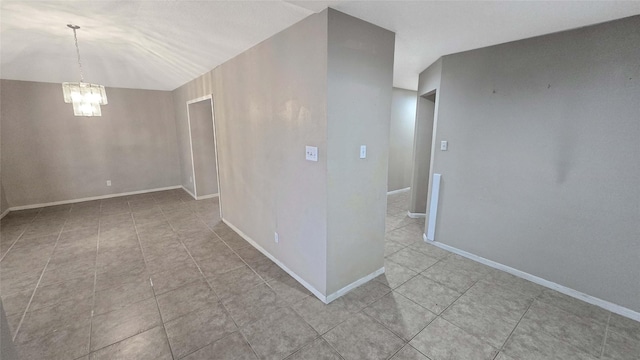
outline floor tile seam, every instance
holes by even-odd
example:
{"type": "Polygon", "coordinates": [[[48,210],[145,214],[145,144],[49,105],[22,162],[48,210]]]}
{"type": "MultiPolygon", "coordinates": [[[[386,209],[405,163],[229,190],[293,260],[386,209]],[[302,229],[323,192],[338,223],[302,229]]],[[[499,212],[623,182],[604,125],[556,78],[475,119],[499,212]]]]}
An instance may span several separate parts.
{"type": "MultiPolygon", "coordinates": [[[[401,335],[397,333],[396,332],[381,321],[365,312],[366,307],[360,311],[362,312],[362,313],[373,320],[377,323],[381,325],[400,339],[407,344],[434,321],[434,320],[439,316],[434,314],[430,311],[422,307],[422,308],[426,310],[430,313],[434,315],[433,319],[432,319],[414,335],[408,340],[407,340],[401,335]]],[[[368,307],[374,304],[373,303],[368,306],[367,307],[368,307]]]]}
{"type": "MultiPolygon", "coordinates": [[[[256,349],[255,350],[255,345],[250,342],[248,337],[242,330],[242,328],[238,327],[238,331],[249,346],[249,347],[255,355],[256,357],[256,359],[261,359],[256,349]]],[[[234,319],[234,323],[235,325],[235,321],[234,319]]]]}
{"type": "MultiPolygon", "coordinates": [[[[441,314],[437,316],[437,317],[444,321],[448,322],[447,323],[461,331],[468,336],[472,337],[479,341],[481,343],[489,346],[495,350],[496,356],[501,350],[502,352],[502,347],[497,347],[489,343],[479,336],[471,333],[469,332],[465,329],[445,318],[441,314]]],[[[507,341],[508,339],[510,337],[507,337],[507,341]]],[[[505,343],[507,342],[505,339],[505,343]]]]}
{"type": "Polygon", "coordinates": [[[524,313],[523,313],[518,322],[511,332],[502,345],[499,350],[501,352],[505,352],[506,354],[505,347],[505,346],[513,336],[513,335],[518,327],[529,311],[533,303],[533,301],[532,300],[524,313]]]}
{"type": "MultiPolygon", "coordinates": [[[[312,324],[308,322],[300,312],[296,310],[296,309],[293,303],[289,307],[308,325],[316,331],[320,336],[321,337],[332,330],[336,327],[348,320],[348,318],[355,314],[350,312],[345,309],[345,311],[349,312],[348,316],[343,320],[332,326],[328,329],[322,332],[322,333],[314,328],[312,324]]],[[[304,299],[297,303],[302,303],[302,301],[304,301],[308,298],[306,298],[304,299]]],[[[328,307],[328,304],[324,305],[328,307]]]]}
{"type": "Polygon", "coordinates": [[[604,325],[605,329],[604,334],[606,336],[609,326],[609,320],[611,316],[610,312],[608,313],[607,322],[602,322],[590,317],[589,318],[579,315],[565,309],[559,307],[553,304],[543,300],[539,299],[539,295],[531,302],[532,306],[537,300],[557,310],[566,315],[567,315],[574,320],[580,324],[589,327],[593,324],[600,325],[604,325]]]}
{"type": "MultiPolygon", "coordinates": [[[[532,303],[536,301],[536,300],[541,302],[554,308],[561,311],[563,313],[568,314],[572,317],[577,318],[579,322],[584,323],[596,323],[608,327],[609,323],[609,320],[611,316],[611,312],[607,311],[607,321],[600,321],[595,318],[586,316],[579,315],[575,313],[558,306],[551,302],[541,299],[539,295],[533,299],[532,303]]],[[[589,304],[581,300],[574,299],[582,303],[589,304]]],[[[598,307],[600,309],[605,310],[598,307]]]]}
{"type": "MultiPolygon", "coordinates": [[[[90,318],[89,339],[89,352],[91,353],[93,323],[95,306],[97,281],[98,263],[98,257],[100,248],[101,228],[100,216],[98,219],[98,231],[96,245],[96,258],[94,266],[94,282],[92,298],[91,313],[90,318]]],[[[99,214],[101,214],[102,206],[102,200],[100,200],[99,207],[99,214]]]]}
{"type": "Polygon", "coordinates": [[[62,228],[61,228],[56,239],[54,246],[50,253],[46,263],[44,267],[41,272],[30,298],[25,309],[12,337],[12,340],[15,344],[15,341],[31,304],[44,275],[48,265],[54,252],[57,245],[62,232],[62,228]]]}
{"type": "MultiPolygon", "coordinates": [[[[155,292],[155,296],[162,296],[170,292],[177,290],[181,290],[186,287],[194,284],[203,281],[202,279],[194,279],[196,280],[191,280],[183,284],[181,284],[177,287],[167,291],[160,293],[155,292]]],[[[209,290],[215,293],[206,280],[203,282],[205,282],[209,290]]],[[[150,279],[152,286],[155,290],[155,285],[153,285],[153,283],[152,279],[150,279]]]]}
{"type": "MultiPolygon", "coordinates": [[[[217,298],[220,303],[222,300],[220,296],[215,290],[207,277],[206,277],[197,261],[195,259],[190,252],[188,248],[184,243],[181,237],[176,233],[175,229],[172,224],[168,222],[170,227],[172,230],[176,235],[178,240],[190,258],[193,262],[200,273],[211,290],[212,291],[213,291],[217,298]]],[[[161,210],[164,217],[166,218],[166,216],[164,212],[164,210],[161,210]]],[[[154,295],[155,293],[155,288],[154,290],[154,295]]]]}
{"type": "MultiPolygon", "coordinates": [[[[392,293],[393,293],[396,295],[398,295],[416,305],[432,314],[436,317],[440,316],[440,315],[435,313],[429,309],[411,299],[404,295],[394,290],[393,290],[389,293],[384,295],[386,296],[392,293]]],[[[380,300],[381,298],[380,299],[376,301],[376,302],[380,300]]]]}
{"type": "MultiPolygon", "coordinates": [[[[590,357],[597,358],[598,355],[595,355],[588,351],[580,348],[578,346],[571,343],[563,338],[557,337],[557,335],[549,332],[543,328],[542,329],[538,329],[539,331],[548,336],[556,339],[560,341],[571,348],[575,349],[576,350],[580,353],[589,355],[590,357]]],[[[606,337],[606,329],[605,327],[605,332],[602,334],[603,338],[606,337]]],[[[526,312],[523,316],[523,319],[525,315],[526,317],[526,312]]],[[[605,340],[606,339],[603,339],[603,345],[605,340]]]]}
{"type": "MultiPolygon", "coordinates": [[[[527,294],[511,289],[511,287],[506,284],[501,283],[493,281],[489,278],[490,274],[486,274],[475,282],[477,283],[483,280],[487,282],[491,285],[495,286],[504,291],[515,295],[521,297],[526,297],[528,301],[531,301],[532,303],[540,297],[541,293],[534,296],[527,294]]],[[[543,302],[558,308],[558,307],[552,304],[548,303],[544,301],[543,302]]],[[[505,272],[500,270],[496,271],[505,272]]]]}
{"type": "MultiPolygon", "coordinates": [[[[432,279],[422,274],[437,264],[437,262],[436,262],[424,270],[418,273],[416,276],[421,276],[426,279],[433,282],[437,283],[439,285],[444,286],[444,287],[457,293],[461,293],[461,295],[457,297],[455,301],[454,302],[456,301],[477,283],[478,280],[473,283],[469,288],[462,292],[458,290],[454,289],[447,285],[439,281],[435,280],[432,279]]],[[[442,311],[444,312],[446,309],[442,311]]],[[[447,307],[448,308],[451,304],[447,307]]]]}
{"type": "MultiPolygon", "coordinates": [[[[499,310],[503,309],[503,307],[495,305],[493,303],[489,303],[485,305],[489,307],[492,309],[499,310]]],[[[527,301],[529,302],[527,306],[527,310],[526,308],[523,313],[519,318],[522,318],[522,315],[527,312],[530,307],[533,303],[535,299],[528,299],[527,301]]],[[[465,291],[465,295],[468,290],[469,290],[474,287],[476,283],[480,281],[481,280],[477,280],[465,291]]],[[[463,297],[461,295],[461,297],[456,300],[456,301],[463,297]]],[[[504,300],[509,301],[508,299],[504,299],[504,300]]],[[[488,297],[491,294],[487,294],[488,297]]],[[[519,322],[519,321],[520,320],[516,321],[519,322]]]]}
{"type": "MultiPolygon", "coordinates": [[[[277,293],[262,276],[255,271],[252,266],[251,266],[237,253],[235,249],[232,248],[219,235],[205,223],[205,226],[211,230],[236,256],[256,275],[273,291],[276,295],[277,296],[277,293]]],[[[249,247],[250,246],[256,250],[257,250],[253,245],[249,243],[249,247]]],[[[235,233],[238,235],[240,234],[235,233]]],[[[246,241],[245,239],[242,240],[246,241]]]]}
{"type": "MultiPolygon", "coordinates": [[[[392,358],[396,354],[416,336],[425,328],[422,329],[408,341],[403,338],[377,319],[371,316],[364,312],[365,307],[356,312],[351,313],[351,316],[355,315],[359,313],[380,325],[385,329],[389,331],[403,342],[403,345],[399,349],[386,358],[388,359],[392,358]]],[[[346,319],[333,327],[329,330],[322,334],[323,339],[339,354],[341,355],[330,343],[330,342],[324,339],[324,335],[345,322],[349,319],[346,319]]],[[[435,318],[428,323],[430,324],[435,318]]],[[[378,301],[377,299],[374,303],[378,301]]],[[[373,304],[368,305],[367,307],[373,304]]]]}
{"type": "MultiPolygon", "coordinates": [[[[113,345],[118,344],[125,341],[149,331],[162,326],[162,323],[155,325],[140,332],[117,341],[113,343],[108,344],[96,349],[93,349],[89,348],[89,353],[83,355],[76,359],[80,359],[84,357],[92,354],[102,350],[113,345]]],[[[167,341],[168,343],[168,339],[167,337],[167,341]]]]}
{"type": "Polygon", "coordinates": [[[605,329],[605,333],[604,337],[603,342],[600,353],[600,358],[603,358],[605,352],[607,339],[609,334],[609,330],[611,318],[612,316],[610,311],[607,321],[607,324],[605,329]]]}
{"type": "MultiPolygon", "coordinates": [[[[548,332],[543,329],[538,329],[538,331],[547,336],[551,337],[567,346],[572,349],[575,353],[589,356],[591,358],[599,358],[599,355],[594,355],[588,351],[580,348],[578,346],[571,343],[562,338],[548,332]]],[[[520,324],[520,321],[514,329],[512,335],[520,324]]],[[[511,334],[507,340],[503,345],[503,348],[511,337],[511,334]]]]}
{"type": "MultiPolygon", "coordinates": [[[[471,287],[470,288],[463,292],[454,300],[446,307],[440,313],[436,314],[436,318],[440,318],[448,323],[464,332],[464,333],[477,339],[482,343],[490,346],[495,349],[496,348],[492,345],[487,343],[479,337],[475,335],[469,333],[465,330],[455,324],[452,323],[443,317],[441,316],[463,296],[468,292],[471,287]]],[[[431,322],[435,321],[435,319],[431,322]]]]}
{"type": "MultiPolygon", "coordinates": [[[[153,283],[151,278],[151,274],[147,273],[148,277],[151,287],[155,304],[156,304],[156,310],[158,314],[160,322],[159,326],[162,326],[172,358],[175,359],[173,349],[169,340],[168,333],[166,329],[165,322],[162,315],[153,283]]],[[[147,268],[147,261],[144,252],[142,244],[140,240],[136,223],[132,213],[130,213],[133,222],[137,240],[138,240],[138,245],[142,254],[144,265],[145,263],[145,272],[147,268]]],[[[140,300],[145,302],[148,299],[140,300]]],[[[128,201],[127,204],[129,206],[128,201]]]]}
{"type": "Polygon", "coordinates": [[[312,340],[306,343],[292,353],[286,356],[283,360],[289,360],[293,358],[293,356],[294,356],[302,351],[308,346],[309,346],[315,342],[320,339],[321,340],[328,344],[331,349],[337,354],[340,359],[345,360],[343,356],[325,339],[324,338],[322,334],[320,334],[312,340]]]}
{"type": "Polygon", "coordinates": [[[0,257],[0,261],[1,263],[4,259],[13,248],[16,243],[21,239],[22,239],[23,234],[25,233],[28,227],[28,226],[22,230],[20,234],[11,244],[5,253],[0,257]]]}
{"type": "MultiPolygon", "coordinates": [[[[491,268],[480,280],[485,280],[489,282],[493,285],[497,286],[506,291],[517,295],[522,296],[528,297],[531,299],[536,299],[540,297],[544,289],[548,289],[546,287],[533,283],[525,279],[510,274],[505,271],[499,269],[491,268]],[[512,285],[494,281],[490,278],[492,271],[497,271],[501,273],[505,273],[514,277],[519,280],[525,281],[533,284],[536,286],[544,287],[538,294],[532,296],[530,295],[512,288],[512,285]]],[[[483,265],[483,264],[476,262],[478,264],[483,265]]]]}
{"type": "MultiPolygon", "coordinates": [[[[204,274],[198,263],[194,258],[184,243],[180,236],[177,236],[178,240],[181,244],[195,265],[207,284],[211,290],[215,295],[217,299],[218,304],[222,307],[225,313],[233,322],[237,329],[241,329],[240,328],[233,317],[224,304],[221,296],[214,288],[209,280],[204,274]]],[[[188,314],[201,309],[196,309],[175,319],[180,318],[188,314]]],[[[172,224],[168,222],[172,230],[175,234],[175,229],[172,224]]],[[[166,215],[162,209],[161,210],[166,219],[166,215]]],[[[205,226],[209,227],[205,223],[205,226]]],[[[154,293],[155,295],[155,288],[154,293]]],[[[156,301],[157,303],[157,296],[156,301]]],[[[168,332],[167,337],[168,339],[168,332]]],[[[164,327],[164,321],[163,324],[164,327]]],[[[166,327],[165,330],[166,333],[166,327]]]]}

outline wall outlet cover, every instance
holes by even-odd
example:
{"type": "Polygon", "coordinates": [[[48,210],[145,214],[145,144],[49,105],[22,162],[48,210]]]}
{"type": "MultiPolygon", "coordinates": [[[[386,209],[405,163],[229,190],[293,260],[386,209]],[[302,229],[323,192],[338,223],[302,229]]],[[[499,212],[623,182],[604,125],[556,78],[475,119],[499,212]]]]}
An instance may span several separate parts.
{"type": "Polygon", "coordinates": [[[318,148],[316,147],[310,146],[306,146],[305,155],[306,153],[306,160],[313,161],[318,161],[318,148]]]}

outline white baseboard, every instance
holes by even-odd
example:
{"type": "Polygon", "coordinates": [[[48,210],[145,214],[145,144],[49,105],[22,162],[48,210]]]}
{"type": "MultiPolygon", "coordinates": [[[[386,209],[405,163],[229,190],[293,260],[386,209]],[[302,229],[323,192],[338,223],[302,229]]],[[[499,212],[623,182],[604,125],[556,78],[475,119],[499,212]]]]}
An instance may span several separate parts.
{"type": "Polygon", "coordinates": [[[109,194],[91,197],[82,198],[59,201],[53,202],[36,204],[26,205],[11,207],[8,210],[12,211],[21,210],[60,205],[82,202],[112,198],[124,196],[134,195],[148,193],[153,192],[170,190],[177,189],[181,188],[181,186],[169,186],[171,187],[166,187],[121,193],[109,194]]]}
{"type": "Polygon", "coordinates": [[[390,191],[387,192],[387,195],[392,195],[405,192],[410,191],[411,188],[409,187],[405,188],[396,190],[390,191]]]}
{"type": "Polygon", "coordinates": [[[189,190],[183,186],[181,186],[182,189],[190,195],[193,199],[197,200],[197,197],[189,190]]]}
{"type": "Polygon", "coordinates": [[[422,218],[426,218],[426,213],[413,213],[409,211],[407,211],[408,218],[409,217],[415,219],[422,218]]]}
{"type": "Polygon", "coordinates": [[[4,218],[4,216],[5,216],[9,213],[11,209],[9,208],[7,209],[3,212],[2,213],[1,215],[0,213],[0,219],[4,218]]]}
{"type": "Polygon", "coordinates": [[[438,242],[427,240],[427,236],[423,233],[423,239],[428,242],[440,248],[499,270],[501,270],[518,277],[559,292],[620,315],[640,322],[640,313],[616,304],[610,302],[581,292],[553,282],[511,267],[473,254],[445,244],[438,242]]]}
{"type": "Polygon", "coordinates": [[[267,251],[259,245],[252,239],[227,220],[223,218],[222,221],[226,224],[259,251],[271,260],[283,270],[294,278],[308,290],[314,294],[318,298],[325,303],[327,303],[325,295],[310,284],[305,281],[267,251]]]}
{"type": "Polygon", "coordinates": [[[327,304],[331,302],[344,295],[355,288],[367,282],[384,273],[385,269],[383,265],[383,267],[350,284],[327,296],[326,297],[326,301],[323,301],[327,304]]]}
{"type": "Polygon", "coordinates": [[[384,267],[358,280],[327,296],[303,279],[259,245],[252,239],[224,218],[221,220],[231,228],[260,252],[271,260],[283,270],[291,276],[324,303],[327,304],[345,294],[360,285],[363,284],[381,274],[384,273],[384,267]]]}
{"type": "Polygon", "coordinates": [[[219,193],[214,193],[216,194],[211,194],[202,196],[198,196],[197,195],[196,200],[201,200],[208,199],[212,198],[219,197],[219,193]]]}

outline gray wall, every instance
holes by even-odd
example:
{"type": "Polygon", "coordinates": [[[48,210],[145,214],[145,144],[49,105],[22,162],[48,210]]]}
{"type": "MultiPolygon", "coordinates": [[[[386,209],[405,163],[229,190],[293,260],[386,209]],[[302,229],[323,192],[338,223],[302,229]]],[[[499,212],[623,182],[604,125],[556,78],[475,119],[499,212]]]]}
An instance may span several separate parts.
{"type": "Polygon", "coordinates": [[[190,159],[185,101],[213,93],[216,126],[222,211],[223,217],[321,293],[327,295],[383,266],[384,234],[388,166],[389,124],[391,100],[394,34],[331,9],[309,17],[174,91],[174,100],[182,165],[182,182],[187,186],[190,168],[184,166],[185,159],[190,159]],[[305,161],[305,145],[318,146],[319,162],[305,161]],[[359,160],[359,147],[362,143],[369,146],[368,159],[359,160]],[[274,243],[274,231],[279,233],[279,244],[274,243]]]}
{"type": "Polygon", "coordinates": [[[328,139],[328,197],[327,292],[330,294],[384,266],[384,244],[390,124],[395,33],[329,8],[328,47],[328,111],[327,115],[328,127],[327,135],[328,139]],[[367,145],[367,159],[359,159],[360,145],[367,145]]]}
{"type": "Polygon", "coordinates": [[[392,95],[390,125],[389,160],[388,185],[388,191],[403,189],[411,186],[411,180],[413,164],[412,162],[414,131],[416,116],[416,99],[417,95],[416,91],[407,90],[398,88],[392,88],[392,95]]]}
{"type": "MultiPolygon", "coordinates": [[[[640,15],[604,24],[443,57],[439,97],[436,141],[449,140],[449,152],[435,151],[434,172],[443,174],[436,235],[438,241],[633,310],[640,311],[640,185],[640,65],[640,15]]],[[[421,90],[427,77],[421,77],[421,90]]]]}
{"type": "MultiPolygon", "coordinates": [[[[327,90],[327,11],[311,16],[270,38],[213,70],[175,90],[174,97],[181,159],[190,160],[185,102],[209,94],[213,94],[217,137],[222,212],[225,220],[230,222],[319,291],[326,292],[327,156],[326,102],[327,90]],[[319,150],[319,162],[305,161],[305,145],[317,146],[319,150]],[[276,230],[279,234],[279,245],[273,241],[276,230]]],[[[182,182],[187,185],[191,165],[182,167],[182,182]]]]}
{"type": "Polygon", "coordinates": [[[61,84],[1,80],[1,134],[2,182],[9,206],[28,205],[179,185],[179,160],[177,154],[177,141],[171,92],[112,88],[107,89],[109,104],[102,107],[102,117],[74,117],[71,104],[63,103],[61,84]],[[106,180],[112,180],[112,187],[106,187],[106,180]]]}
{"type": "Polygon", "coordinates": [[[218,188],[216,166],[216,154],[215,150],[212,105],[210,98],[196,103],[189,104],[189,116],[191,131],[191,137],[193,152],[193,163],[195,175],[194,179],[196,191],[195,195],[199,197],[218,193],[218,188]]]}

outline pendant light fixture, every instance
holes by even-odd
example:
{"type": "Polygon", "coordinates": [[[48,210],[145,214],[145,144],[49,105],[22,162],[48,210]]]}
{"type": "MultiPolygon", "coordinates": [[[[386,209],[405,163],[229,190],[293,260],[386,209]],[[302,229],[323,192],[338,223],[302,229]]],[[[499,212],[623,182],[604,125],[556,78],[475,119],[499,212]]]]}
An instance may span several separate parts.
{"type": "Polygon", "coordinates": [[[78,44],[77,36],[76,32],[80,27],[76,25],[69,24],[66,26],[73,30],[74,36],[80,76],[80,82],[66,82],[62,83],[64,98],[65,103],[73,103],[74,116],[101,116],[101,110],[100,105],[105,105],[108,103],[104,86],[95,84],[85,83],[84,81],[83,72],[78,44]]]}

